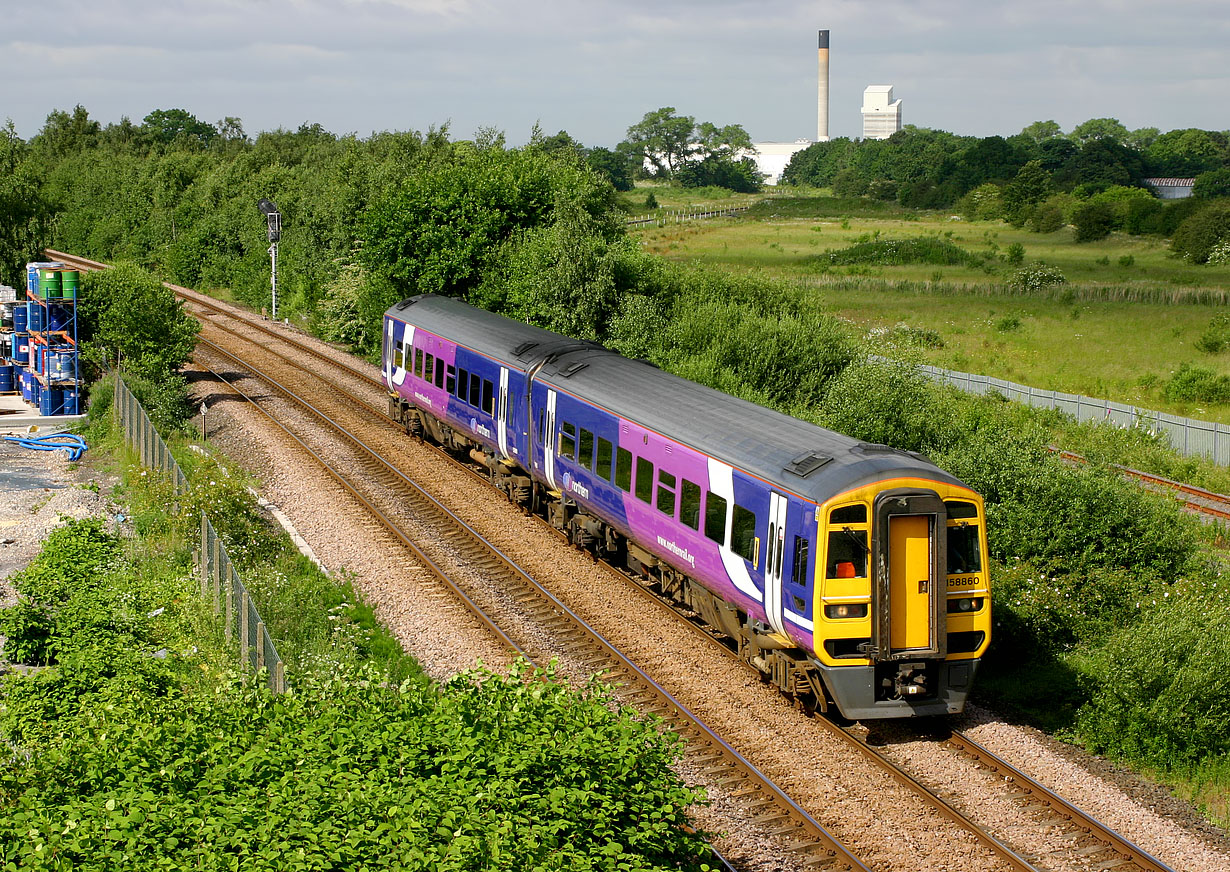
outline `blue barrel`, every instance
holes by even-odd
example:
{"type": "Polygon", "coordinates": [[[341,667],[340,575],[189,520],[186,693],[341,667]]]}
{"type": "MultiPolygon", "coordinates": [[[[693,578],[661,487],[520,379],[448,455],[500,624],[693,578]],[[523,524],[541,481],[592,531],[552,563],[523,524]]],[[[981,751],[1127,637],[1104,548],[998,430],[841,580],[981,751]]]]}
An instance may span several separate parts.
{"type": "Polygon", "coordinates": [[[27,267],[27,290],[30,295],[35,296],[39,293],[39,267],[35,264],[29,264],[27,267]]]}
{"type": "Polygon", "coordinates": [[[24,400],[30,403],[33,399],[33,386],[35,383],[32,374],[22,368],[19,375],[21,393],[24,400]]]}
{"type": "Polygon", "coordinates": [[[51,388],[43,388],[40,395],[39,404],[39,413],[45,416],[59,415],[64,414],[63,409],[63,400],[62,391],[51,388]]]}
{"type": "Polygon", "coordinates": [[[14,391],[13,380],[13,375],[14,371],[12,366],[8,364],[0,364],[0,393],[8,393],[14,391]]]}
{"type": "Polygon", "coordinates": [[[73,315],[73,311],[71,308],[59,305],[49,305],[47,309],[46,324],[46,330],[51,331],[62,331],[67,329],[71,324],[73,315]]]}
{"type": "Polygon", "coordinates": [[[75,415],[80,414],[79,391],[77,388],[68,388],[63,390],[63,414],[70,415],[75,415]]]}
{"type": "Polygon", "coordinates": [[[26,366],[28,361],[30,342],[29,335],[25,333],[16,333],[14,336],[13,352],[12,357],[17,364],[21,366],[26,366]]]}
{"type": "Polygon", "coordinates": [[[34,300],[27,302],[27,330],[30,332],[39,332],[45,330],[45,308],[39,303],[34,300]]]}
{"type": "Polygon", "coordinates": [[[27,303],[23,302],[16,305],[13,312],[14,330],[18,333],[23,333],[28,331],[28,320],[27,303]]]}

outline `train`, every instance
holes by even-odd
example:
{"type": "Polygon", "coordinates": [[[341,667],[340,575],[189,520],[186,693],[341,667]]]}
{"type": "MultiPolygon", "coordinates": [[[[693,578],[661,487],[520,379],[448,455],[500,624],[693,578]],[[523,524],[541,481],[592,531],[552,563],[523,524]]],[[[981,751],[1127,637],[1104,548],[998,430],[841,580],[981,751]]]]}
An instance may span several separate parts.
{"type": "Polygon", "coordinates": [[[590,341],[578,340],[469,306],[454,298],[423,293],[392,305],[383,316],[382,377],[388,390],[389,416],[411,436],[427,439],[480,465],[509,500],[547,519],[575,545],[634,574],[719,634],[766,680],[809,709],[861,720],[946,715],[961,712],[992,633],[984,503],[978,493],[919,454],[863,442],[684,379],[590,341]]]}

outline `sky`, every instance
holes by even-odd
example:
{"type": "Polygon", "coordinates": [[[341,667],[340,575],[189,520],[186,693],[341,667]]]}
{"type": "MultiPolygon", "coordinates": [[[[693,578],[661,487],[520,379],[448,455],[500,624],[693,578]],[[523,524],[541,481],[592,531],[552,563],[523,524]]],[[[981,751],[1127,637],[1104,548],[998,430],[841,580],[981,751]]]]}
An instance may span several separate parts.
{"type": "Polygon", "coordinates": [[[238,116],[248,134],[314,122],[338,134],[448,127],[453,138],[471,138],[480,127],[503,130],[510,144],[524,143],[537,123],[548,135],[563,129],[587,146],[614,146],[646,112],[665,106],[717,125],[741,124],[755,141],[792,141],[816,136],[817,29],[830,29],[830,134],[861,136],[861,92],[869,84],[892,84],[903,103],[903,122],[968,135],[1014,134],[1035,120],[1055,119],[1065,131],[1092,117],[1116,117],[1131,130],[1139,127],[1229,129],[1230,5],[1224,0],[1042,0],[1008,3],[991,0],[574,0],[0,0],[0,122],[10,118],[23,139],[38,133],[50,111],[82,105],[103,124],[129,117],[136,123],[154,109],[184,108],[205,122],[238,116]]]}

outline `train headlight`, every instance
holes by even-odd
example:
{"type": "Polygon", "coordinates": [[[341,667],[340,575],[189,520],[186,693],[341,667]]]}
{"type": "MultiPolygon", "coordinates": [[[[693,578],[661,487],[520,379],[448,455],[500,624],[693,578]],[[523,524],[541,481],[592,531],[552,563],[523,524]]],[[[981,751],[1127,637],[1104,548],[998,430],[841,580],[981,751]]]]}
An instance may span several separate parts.
{"type": "Polygon", "coordinates": [[[830,604],[825,606],[825,614],[828,619],[853,619],[866,617],[868,612],[868,604],[864,603],[854,603],[852,604],[830,604]]]}
{"type": "Polygon", "coordinates": [[[960,598],[949,598],[946,610],[950,613],[964,613],[975,612],[981,609],[983,605],[983,599],[980,597],[964,597],[960,598]]]}

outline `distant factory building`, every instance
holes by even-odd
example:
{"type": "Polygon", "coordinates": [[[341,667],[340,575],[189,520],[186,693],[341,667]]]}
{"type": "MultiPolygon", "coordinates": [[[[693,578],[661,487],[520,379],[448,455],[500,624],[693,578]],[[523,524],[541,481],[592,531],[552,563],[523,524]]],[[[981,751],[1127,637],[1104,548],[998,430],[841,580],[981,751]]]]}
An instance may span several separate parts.
{"type": "Polygon", "coordinates": [[[1144,183],[1154,192],[1157,197],[1164,200],[1183,199],[1191,196],[1195,182],[1195,178],[1175,178],[1171,177],[1159,178],[1155,177],[1142,179],[1144,183]]]}
{"type": "Polygon", "coordinates": [[[863,125],[863,138],[880,140],[887,139],[902,128],[901,111],[902,101],[894,98],[892,85],[871,85],[865,89],[862,109],[863,125]]]}
{"type": "Polygon", "coordinates": [[[793,142],[760,142],[754,143],[755,154],[740,154],[739,157],[751,157],[756,162],[758,172],[763,173],[765,184],[778,185],[783,172],[794,154],[810,146],[812,141],[801,139],[793,142]]]}

